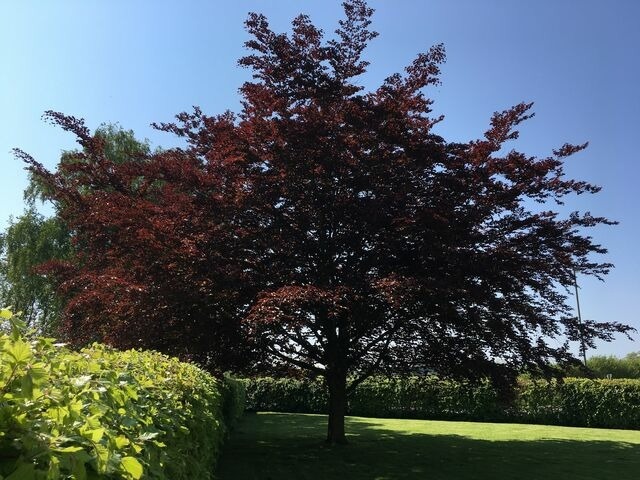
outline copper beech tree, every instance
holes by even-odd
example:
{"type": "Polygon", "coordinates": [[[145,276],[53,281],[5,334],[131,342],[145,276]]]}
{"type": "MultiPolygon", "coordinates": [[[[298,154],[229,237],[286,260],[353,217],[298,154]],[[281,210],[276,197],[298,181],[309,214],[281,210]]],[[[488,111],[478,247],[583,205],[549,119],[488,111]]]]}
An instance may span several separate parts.
{"type": "Polygon", "coordinates": [[[215,370],[249,359],[252,368],[273,370],[300,369],[325,377],[330,394],[328,442],[345,441],[344,418],[348,393],[373,373],[430,371],[449,376],[514,380],[516,372],[551,373],[551,365],[576,362],[567,342],[583,337],[587,345],[631,328],[617,323],[577,322],[566,300],[575,273],[602,277],[611,267],[592,258],[607,251],[583,233],[587,228],[613,221],[576,212],[564,217],[552,209],[568,195],[597,192],[599,187],[564,177],[563,160],[586,147],[565,145],[543,159],[506,148],[518,135],[516,127],[531,116],[531,104],[521,104],[493,116],[484,138],[462,143],[450,143],[432,131],[441,118],[433,116],[425,88],[438,83],[439,67],[446,57],[441,44],[418,56],[403,74],[390,75],[378,89],[365,92],[359,79],[368,66],[361,53],[377,34],[369,29],[372,10],[361,0],[344,2],[345,17],[330,40],[303,15],[294,19],[290,35],[272,32],[264,15],[248,15],[249,53],[239,64],[253,71],[253,80],[241,86],[241,113],[207,116],[199,109],[178,115],[176,122],[156,126],[185,138],[186,147],[148,154],[134,162],[113,163],[105,156],[100,138],[93,137],[80,120],[51,112],[49,118],[77,135],[83,152],[52,173],[23,153],[31,171],[51,188],[63,220],[70,226],[78,255],[73,261],[46,264],[41,270],[57,277],[67,300],[64,329],[70,341],[102,340],[121,347],[146,346],[191,358],[215,370]]]}

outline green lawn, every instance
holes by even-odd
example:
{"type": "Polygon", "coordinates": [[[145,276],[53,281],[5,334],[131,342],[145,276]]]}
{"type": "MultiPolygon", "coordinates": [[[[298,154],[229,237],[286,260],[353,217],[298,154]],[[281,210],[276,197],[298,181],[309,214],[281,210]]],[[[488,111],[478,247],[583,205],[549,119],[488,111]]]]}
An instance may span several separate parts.
{"type": "Polygon", "coordinates": [[[342,480],[443,479],[452,480],[485,479],[630,480],[640,478],[640,431],[576,428],[530,425],[383,419],[352,417],[347,419],[349,445],[330,447],[323,444],[327,417],[319,415],[262,413],[246,415],[233,433],[224,449],[218,473],[220,480],[338,479],[342,480]]]}

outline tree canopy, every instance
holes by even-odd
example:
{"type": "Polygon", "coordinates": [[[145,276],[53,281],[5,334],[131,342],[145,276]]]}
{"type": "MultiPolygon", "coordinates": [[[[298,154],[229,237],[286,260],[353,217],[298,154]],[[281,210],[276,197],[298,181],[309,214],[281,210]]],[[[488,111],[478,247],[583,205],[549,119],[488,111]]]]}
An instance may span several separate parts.
{"type": "Polygon", "coordinates": [[[565,144],[541,159],[507,147],[518,135],[517,126],[532,116],[531,104],[523,103],[493,115],[484,137],[463,143],[447,141],[433,131],[441,117],[434,117],[425,88],[437,84],[446,53],[440,44],[417,56],[402,74],[392,74],[375,90],[365,91],[358,79],[368,65],[361,55],[376,33],[369,29],[373,11],[362,0],[349,0],[335,35],[327,41],[305,14],[293,20],[291,35],[272,32],[264,15],[250,14],[247,21],[249,54],[238,62],[253,71],[253,79],[241,86],[242,111],[208,116],[199,109],[178,115],[176,122],[156,126],[186,139],[187,147],[140,155],[137,162],[118,163],[107,158],[104,141],[91,134],[80,119],[50,112],[49,118],[76,135],[83,150],[53,173],[24,153],[18,152],[61,206],[60,215],[73,232],[77,256],[70,262],[49,264],[68,300],[64,323],[69,338],[79,342],[102,340],[120,346],[147,346],[191,358],[215,369],[247,362],[254,368],[274,370],[303,369],[326,378],[330,394],[328,442],[344,442],[344,413],[348,391],[372,373],[430,371],[440,374],[509,382],[521,371],[550,375],[554,364],[576,363],[568,343],[582,335],[588,343],[631,328],[617,323],[578,323],[567,301],[574,273],[602,277],[612,266],[593,257],[607,251],[583,232],[590,227],[614,222],[578,211],[563,218],[554,208],[572,194],[597,193],[599,187],[564,176],[563,161],[587,146],[565,144]]]}

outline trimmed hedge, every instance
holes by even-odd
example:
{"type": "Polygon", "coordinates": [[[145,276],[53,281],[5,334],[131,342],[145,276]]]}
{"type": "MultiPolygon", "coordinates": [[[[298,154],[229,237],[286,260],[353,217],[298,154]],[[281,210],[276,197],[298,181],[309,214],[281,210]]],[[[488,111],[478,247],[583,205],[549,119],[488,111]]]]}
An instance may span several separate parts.
{"type": "MultiPolygon", "coordinates": [[[[351,415],[386,418],[405,418],[526,423],[609,428],[640,429],[640,380],[593,380],[569,378],[562,382],[520,380],[516,388],[514,400],[508,404],[502,403],[496,390],[487,382],[476,385],[431,377],[403,377],[393,378],[373,377],[359,385],[349,399],[347,412],[351,415]]],[[[324,381],[320,378],[312,379],[279,379],[264,377],[245,380],[247,388],[247,410],[307,413],[326,413],[328,396],[324,381]]]]}
{"type": "Polygon", "coordinates": [[[79,352],[71,351],[47,338],[27,338],[20,333],[21,325],[9,310],[1,309],[0,316],[10,324],[11,332],[0,336],[0,480],[57,479],[167,479],[174,480],[211,478],[226,432],[242,412],[243,385],[230,379],[218,380],[195,366],[155,352],[133,350],[121,352],[96,344],[79,352]]]}
{"type": "Polygon", "coordinates": [[[312,379],[298,379],[263,377],[244,379],[246,390],[246,403],[245,407],[247,411],[266,411],[296,413],[326,413],[328,402],[328,392],[324,380],[320,378],[312,379]]]}
{"type": "Polygon", "coordinates": [[[221,387],[223,396],[222,415],[225,421],[225,426],[231,429],[244,414],[246,399],[246,390],[245,381],[233,378],[229,374],[225,374],[221,387]]]}
{"type": "Polygon", "coordinates": [[[492,420],[498,418],[501,413],[496,392],[488,382],[474,386],[464,383],[438,379],[434,377],[410,377],[401,379],[389,378],[371,378],[361,384],[356,390],[349,404],[349,410],[353,415],[372,416],[382,416],[394,418],[412,418],[454,420],[492,420]]]}
{"type": "Polygon", "coordinates": [[[633,429],[640,429],[640,380],[630,379],[613,379],[615,380],[570,378],[561,383],[524,381],[519,384],[518,393],[514,407],[513,418],[524,422],[586,427],[633,429]]]}

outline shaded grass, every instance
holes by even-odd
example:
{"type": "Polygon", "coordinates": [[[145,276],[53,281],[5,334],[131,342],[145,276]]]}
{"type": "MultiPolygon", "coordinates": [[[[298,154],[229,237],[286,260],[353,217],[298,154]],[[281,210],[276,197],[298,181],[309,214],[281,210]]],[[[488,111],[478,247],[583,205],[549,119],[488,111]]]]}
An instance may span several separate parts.
{"type": "Polygon", "coordinates": [[[558,479],[567,480],[623,480],[640,478],[640,431],[560,427],[533,425],[455,422],[347,417],[348,445],[330,447],[323,443],[326,427],[326,415],[260,413],[246,415],[233,433],[224,449],[218,473],[220,480],[338,479],[342,480],[449,479],[456,480],[485,479],[508,480],[558,479]]]}

